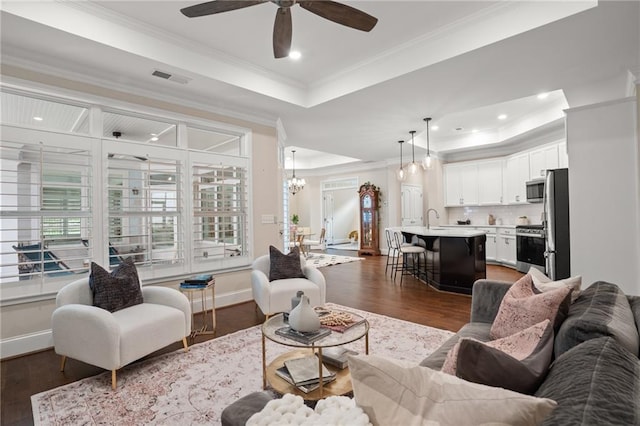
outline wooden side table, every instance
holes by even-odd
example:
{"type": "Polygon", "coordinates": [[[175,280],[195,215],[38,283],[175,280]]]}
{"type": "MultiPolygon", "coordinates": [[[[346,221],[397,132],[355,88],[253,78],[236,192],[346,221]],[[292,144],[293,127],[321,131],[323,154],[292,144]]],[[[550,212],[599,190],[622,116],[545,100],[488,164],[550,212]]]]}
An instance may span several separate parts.
{"type": "Polygon", "coordinates": [[[180,287],[180,291],[186,294],[192,308],[192,326],[191,339],[194,339],[198,335],[209,335],[215,333],[216,325],[215,300],[215,279],[214,279],[204,287],[194,288],[184,287],[180,287]],[[201,304],[203,316],[203,325],[198,328],[194,328],[195,320],[195,313],[193,310],[194,297],[199,297],[201,304]],[[210,328],[207,312],[207,290],[211,291],[212,300],[211,317],[211,321],[210,328]]]}

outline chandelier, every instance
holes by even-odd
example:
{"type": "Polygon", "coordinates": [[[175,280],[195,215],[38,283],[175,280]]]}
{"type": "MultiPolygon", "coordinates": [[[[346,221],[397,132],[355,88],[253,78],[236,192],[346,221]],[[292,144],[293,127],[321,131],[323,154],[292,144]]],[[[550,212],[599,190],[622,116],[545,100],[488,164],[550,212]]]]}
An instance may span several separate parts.
{"type": "Polygon", "coordinates": [[[292,158],[293,170],[292,177],[287,180],[288,186],[289,191],[294,195],[303,189],[306,183],[305,178],[299,179],[296,177],[295,166],[295,154],[296,150],[292,150],[292,158]]]}

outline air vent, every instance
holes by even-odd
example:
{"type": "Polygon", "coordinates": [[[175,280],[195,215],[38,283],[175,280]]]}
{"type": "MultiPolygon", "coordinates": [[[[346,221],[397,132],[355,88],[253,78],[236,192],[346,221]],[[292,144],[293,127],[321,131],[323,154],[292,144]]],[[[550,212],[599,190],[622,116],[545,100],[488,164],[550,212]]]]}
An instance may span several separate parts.
{"type": "Polygon", "coordinates": [[[153,70],[152,75],[157,77],[181,84],[187,84],[191,79],[187,77],[182,76],[158,70],[153,70]]]}

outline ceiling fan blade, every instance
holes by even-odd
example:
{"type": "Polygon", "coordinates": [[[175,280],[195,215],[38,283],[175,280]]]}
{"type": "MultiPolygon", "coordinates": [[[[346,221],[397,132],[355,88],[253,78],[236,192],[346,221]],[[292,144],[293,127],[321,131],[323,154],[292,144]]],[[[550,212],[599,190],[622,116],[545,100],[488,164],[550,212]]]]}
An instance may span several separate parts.
{"type": "Polygon", "coordinates": [[[292,24],[290,8],[288,7],[280,7],[277,12],[274,24],[273,37],[273,49],[275,58],[281,58],[289,56],[292,38],[292,24]]]}
{"type": "Polygon", "coordinates": [[[225,12],[243,8],[267,2],[270,0],[214,0],[181,9],[181,13],[190,18],[203,16],[225,12]]]}
{"type": "Polygon", "coordinates": [[[332,1],[325,0],[317,1],[303,1],[297,2],[301,7],[319,16],[337,23],[359,30],[368,32],[372,30],[377,23],[378,19],[350,6],[332,1]]]}

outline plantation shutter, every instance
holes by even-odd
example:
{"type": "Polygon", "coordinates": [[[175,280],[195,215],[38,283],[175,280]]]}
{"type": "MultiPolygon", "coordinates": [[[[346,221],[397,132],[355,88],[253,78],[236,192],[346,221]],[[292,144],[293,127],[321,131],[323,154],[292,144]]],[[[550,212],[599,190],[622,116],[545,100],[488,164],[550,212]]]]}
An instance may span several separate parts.
{"type": "Polygon", "coordinates": [[[92,188],[92,149],[88,139],[68,136],[65,142],[18,142],[4,139],[0,141],[1,196],[0,201],[0,231],[2,248],[0,258],[0,282],[31,280],[45,280],[87,272],[92,253],[92,188]]]}
{"type": "MultiPolygon", "coordinates": [[[[155,156],[124,154],[120,148],[108,154],[107,178],[108,234],[109,266],[115,267],[128,257],[132,257],[138,266],[154,268],[165,266],[176,266],[184,264],[184,230],[182,214],[183,194],[182,176],[183,162],[176,158],[176,151],[166,151],[163,156],[155,156]]],[[[162,149],[155,147],[154,153],[163,153],[162,149]]]]}
{"type": "MultiPolygon", "coordinates": [[[[248,214],[248,160],[240,158],[234,158],[212,155],[210,162],[192,161],[193,215],[192,256],[195,263],[210,263],[216,261],[222,264],[228,264],[234,258],[239,261],[244,257],[245,264],[248,253],[248,237],[249,233],[248,214]]],[[[202,160],[202,155],[196,156],[198,160],[202,160]]]]}

